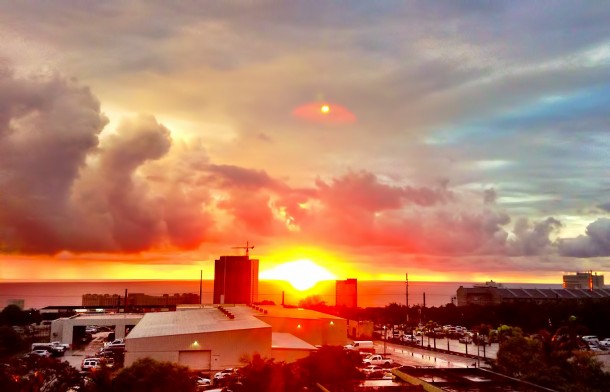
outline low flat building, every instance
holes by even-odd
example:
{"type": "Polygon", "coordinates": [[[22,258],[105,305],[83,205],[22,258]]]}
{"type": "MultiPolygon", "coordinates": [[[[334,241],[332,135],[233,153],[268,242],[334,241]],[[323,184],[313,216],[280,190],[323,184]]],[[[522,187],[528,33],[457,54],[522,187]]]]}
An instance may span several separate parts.
{"type": "Polygon", "coordinates": [[[547,289],[543,288],[539,289],[535,288],[524,289],[520,288],[508,288],[501,286],[490,285],[482,286],[467,287],[460,286],[457,291],[457,306],[464,306],[473,304],[478,305],[495,305],[503,303],[528,302],[541,303],[553,301],[571,301],[598,300],[610,298],[610,289],[597,289],[593,290],[577,289],[547,289]]]}
{"type": "Polygon", "coordinates": [[[146,307],[161,307],[174,306],[182,304],[196,304],[200,303],[199,295],[191,293],[177,293],[172,295],[166,294],[155,296],[142,293],[128,293],[126,304],[124,296],[116,294],[84,294],[82,297],[82,305],[90,307],[99,306],[122,308],[124,309],[126,305],[128,309],[146,307]]]}

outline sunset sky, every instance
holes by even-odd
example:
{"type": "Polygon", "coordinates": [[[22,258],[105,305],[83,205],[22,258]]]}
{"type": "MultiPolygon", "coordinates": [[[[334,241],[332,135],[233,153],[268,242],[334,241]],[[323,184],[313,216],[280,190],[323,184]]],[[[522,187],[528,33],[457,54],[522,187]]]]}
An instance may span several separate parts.
{"type": "Polygon", "coordinates": [[[561,282],[562,273],[590,270],[610,273],[610,2],[308,1],[0,1],[0,280],[96,279],[185,279],[212,278],[214,258],[244,252],[233,247],[254,244],[251,256],[260,259],[262,278],[281,278],[291,268],[275,268],[284,263],[300,261],[321,278],[398,279],[448,281],[561,282]]]}

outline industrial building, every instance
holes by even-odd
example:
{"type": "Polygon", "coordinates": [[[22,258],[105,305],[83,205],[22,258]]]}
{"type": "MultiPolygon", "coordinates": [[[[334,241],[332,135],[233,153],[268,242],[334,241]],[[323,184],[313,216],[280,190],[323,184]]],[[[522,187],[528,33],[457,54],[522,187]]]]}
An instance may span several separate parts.
{"type": "Polygon", "coordinates": [[[264,357],[274,358],[278,361],[291,362],[309,355],[311,351],[322,345],[345,345],[347,341],[347,327],[345,319],[309,310],[276,306],[259,306],[229,305],[200,307],[186,305],[175,312],[148,313],[126,338],[125,366],[128,366],[139,358],[150,357],[157,360],[170,361],[186,365],[195,370],[212,371],[244,365],[239,361],[245,356],[258,353],[264,357]]]}
{"type": "Polygon", "coordinates": [[[55,319],[51,324],[51,341],[60,341],[61,343],[72,344],[78,343],[86,335],[85,330],[87,326],[108,326],[114,329],[116,338],[124,338],[131,330],[143,318],[144,314],[131,314],[120,313],[116,314],[78,314],[72,317],[55,319]]]}
{"type": "Polygon", "coordinates": [[[129,366],[137,359],[147,357],[160,361],[168,361],[187,366],[194,370],[204,370],[211,371],[240,365],[239,360],[243,355],[258,353],[266,357],[271,357],[272,337],[271,326],[254,317],[247,307],[232,308],[231,312],[223,312],[221,306],[172,312],[148,313],[133,330],[126,340],[125,366],[129,366]]]}
{"type": "Polygon", "coordinates": [[[494,305],[503,303],[526,302],[542,303],[553,301],[569,301],[598,300],[610,298],[610,289],[597,289],[593,290],[585,289],[565,289],[561,288],[557,289],[535,288],[526,289],[520,288],[509,288],[496,284],[491,283],[484,285],[474,286],[470,288],[460,286],[457,291],[457,306],[464,306],[473,304],[480,305],[494,305]]]}
{"type": "Polygon", "coordinates": [[[82,305],[87,307],[100,306],[122,308],[126,306],[130,309],[142,307],[162,307],[173,306],[183,304],[196,304],[200,303],[199,295],[191,293],[172,294],[174,295],[165,294],[157,296],[149,295],[142,293],[128,293],[126,302],[124,296],[116,294],[84,294],[82,297],[82,305]]]}
{"type": "Polygon", "coordinates": [[[357,308],[357,279],[348,279],[344,280],[336,280],[336,306],[340,307],[357,308]]]}
{"type": "Polygon", "coordinates": [[[258,280],[259,260],[251,259],[247,254],[244,256],[221,256],[219,260],[215,260],[214,279],[214,285],[213,304],[251,304],[257,300],[258,292],[258,280]]]}

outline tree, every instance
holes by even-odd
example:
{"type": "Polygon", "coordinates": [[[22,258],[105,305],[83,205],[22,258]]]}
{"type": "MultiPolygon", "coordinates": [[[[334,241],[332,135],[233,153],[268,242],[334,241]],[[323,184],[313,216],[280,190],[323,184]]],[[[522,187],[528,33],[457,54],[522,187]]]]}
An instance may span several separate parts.
{"type": "Polygon", "coordinates": [[[62,392],[67,390],[71,387],[81,383],[80,373],[66,362],[61,362],[55,359],[41,357],[33,355],[24,358],[14,359],[0,367],[0,390],[4,392],[31,391],[62,392]]]}
{"type": "Polygon", "coordinates": [[[251,359],[245,358],[243,361],[246,365],[239,369],[239,376],[234,379],[230,379],[227,384],[228,388],[235,392],[296,392],[302,390],[304,386],[303,382],[294,372],[296,367],[282,362],[276,362],[272,359],[266,359],[261,357],[257,352],[251,359]]]}
{"type": "Polygon", "coordinates": [[[17,353],[25,348],[25,343],[22,339],[21,336],[10,327],[4,326],[0,326],[0,358],[6,358],[11,356],[17,353]]]}
{"type": "Polygon", "coordinates": [[[303,380],[306,380],[308,387],[313,388],[318,383],[335,392],[342,392],[353,391],[355,386],[364,378],[362,374],[356,367],[362,363],[359,353],[353,351],[345,350],[341,347],[337,346],[324,346],[313,352],[307,357],[297,361],[298,371],[303,380]]]}
{"type": "Polygon", "coordinates": [[[499,371],[510,376],[521,378],[528,378],[532,372],[540,372],[545,366],[542,343],[538,340],[525,337],[517,331],[514,331],[512,336],[505,338],[500,345],[497,355],[496,365],[499,371]]]}
{"type": "Polygon", "coordinates": [[[112,383],[112,390],[116,392],[162,392],[169,391],[192,392],[196,391],[197,387],[196,380],[192,375],[188,367],[183,366],[168,362],[161,362],[148,358],[136,360],[130,367],[122,369],[117,375],[112,383]]]}
{"type": "Polygon", "coordinates": [[[14,326],[19,326],[27,324],[27,318],[28,314],[22,310],[19,306],[15,305],[9,305],[4,308],[0,314],[0,323],[5,325],[14,326]]]}

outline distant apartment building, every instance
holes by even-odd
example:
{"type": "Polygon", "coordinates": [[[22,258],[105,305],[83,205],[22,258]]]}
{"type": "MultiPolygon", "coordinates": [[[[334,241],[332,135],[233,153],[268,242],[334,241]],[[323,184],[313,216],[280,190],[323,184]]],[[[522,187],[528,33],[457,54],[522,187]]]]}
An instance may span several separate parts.
{"type": "Polygon", "coordinates": [[[351,308],[357,308],[357,279],[347,279],[345,280],[336,280],[336,306],[339,306],[351,308]]]}
{"type": "MultiPolygon", "coordinates": [[[[150,306],[154,307],[165,306],[172,306],[184,304],[199,304],[199,295],[192,293],[172,294],[174,295],[165,294],[158,296],[154,296],[141,293],[129,293],[127,296],[127,307],[141,307],[150,306]]],[[[125,307],[124,297],[117,294],[84,294],[82,297],[82,306],[88,307],[92,306],[107,307],[125,307]]]]}
{"type": "Polygon", "coordinates": [[[259,259],[250,259],[248,255],[243,256],[221,256],[219,260],[215,260],[213,304],[251,304],[257,300],[258,294],[258,281],[259,259]]]}
{"type": "Polygon", "coordinates": [[[593,274],[592,272],[578,272],[574,274],[563,275],[563,287],[566,289],[585,289],[591,290],[604,288],[604,276],[602,275],[593,274]]]}

